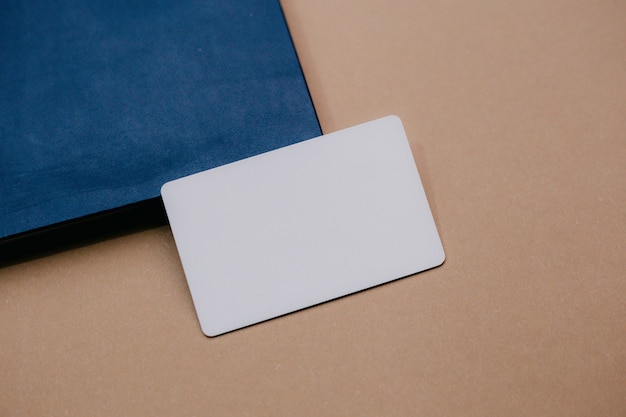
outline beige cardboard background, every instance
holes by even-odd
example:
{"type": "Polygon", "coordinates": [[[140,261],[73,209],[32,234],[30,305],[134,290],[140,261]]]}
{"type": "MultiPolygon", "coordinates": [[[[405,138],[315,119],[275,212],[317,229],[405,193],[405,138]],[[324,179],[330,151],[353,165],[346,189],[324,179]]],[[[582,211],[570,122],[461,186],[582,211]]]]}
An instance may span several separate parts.
{"type": "Polygon", "coordinates": [[[626,2],[609,0],[501,1],[388,1],[282,0],[323,129],[328,132],[392,113],[403,119],[448,257],[443,267],[210,340],[201,334],[168,226],[146,231],[0,269],[0,416],[221,415],[463,415],[626,416],[626,2]]]}

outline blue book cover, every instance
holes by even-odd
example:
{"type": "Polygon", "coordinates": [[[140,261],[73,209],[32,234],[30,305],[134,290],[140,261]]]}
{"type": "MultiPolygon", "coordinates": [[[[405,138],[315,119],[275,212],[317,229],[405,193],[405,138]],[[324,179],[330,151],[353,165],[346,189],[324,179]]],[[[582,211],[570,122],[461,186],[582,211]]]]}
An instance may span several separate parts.
{"type": "Polygon", "coordinates": [[[77,222],[158,198],[161,185],[167,181],[320,135],[320,128],[278,0],[65,0],[3,0],[0,4],[0,241],[77,222]]]}

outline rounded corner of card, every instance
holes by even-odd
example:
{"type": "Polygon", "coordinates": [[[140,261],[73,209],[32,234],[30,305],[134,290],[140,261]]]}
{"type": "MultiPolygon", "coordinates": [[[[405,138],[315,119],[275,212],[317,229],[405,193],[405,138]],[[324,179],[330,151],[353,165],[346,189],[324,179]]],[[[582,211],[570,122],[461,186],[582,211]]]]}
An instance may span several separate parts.
{"type": "Polygon", "coordinates": [[[445,263],[446,259],[446,255],[444,249],[443,251],[443,247],[441,247],[441,248],[435,259],[433,268],[441,266],[445,263]]]}
{"type": "Polygon", "coordinates": [[[398,115],[394,114],[390,114],[383,119],[386,119],[392,121],[393,123],[402,124],[402,120],[401,119],[398,115]]]}
{"type": "Polygon", "coordinates": [[[165,199],[166,196],[169,192],[169,190],[171,186],[172,181],[168,181],[161,186],[160,190],[160,194],[163,199],[165,199]]]}

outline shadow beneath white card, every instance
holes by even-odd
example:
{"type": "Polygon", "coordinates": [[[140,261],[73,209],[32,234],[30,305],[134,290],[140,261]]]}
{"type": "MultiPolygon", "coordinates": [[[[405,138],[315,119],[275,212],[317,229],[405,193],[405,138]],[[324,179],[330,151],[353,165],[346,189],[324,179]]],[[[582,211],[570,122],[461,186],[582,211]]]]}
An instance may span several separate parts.
{"type": "Polygon", "coordinates": [[[240,332],[241,331],[272,322],[278,319],[293,315],[315,308],[335,302],[381,287],[390,285],[406,279],[415,278],[427,272],[440,267],[445,264],[445,258],[440,263],[424,270],[420,271],[404,276],[399,277],[373,286],[349,293],[324,301],[317,303],[273,317],[221,333],[214,335],[210,335],[203,333],[207,338],[212,339],[218,338],[240,332]]]}
{"type": "Polygon", "coordinates": [[[0,268],[50,255],[105,240],[167,224],[167,218],[162,201],[160,197],[134,204],[46,227],[0,240],[0,268]]]}

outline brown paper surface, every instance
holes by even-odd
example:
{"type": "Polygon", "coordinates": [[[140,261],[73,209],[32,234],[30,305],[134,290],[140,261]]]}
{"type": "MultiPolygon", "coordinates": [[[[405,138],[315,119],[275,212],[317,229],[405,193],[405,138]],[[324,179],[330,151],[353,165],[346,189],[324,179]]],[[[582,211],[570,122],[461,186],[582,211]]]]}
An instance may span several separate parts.
{"type": "Polygon", "coordinates": [[[626,2],[604,0],[503,1],[381,1],[283,0],[283,5],[323,129],[329,132],[390,114],[402,117],[448,257],[443,267],[212,339],[201,334],[170,230],[165,227],[127,235],[0,269],[0,416],[101,416],[122,415],[189,416],[197,415],[340,416],[464,415],[625,416],[626,404],[626,2]]]}

